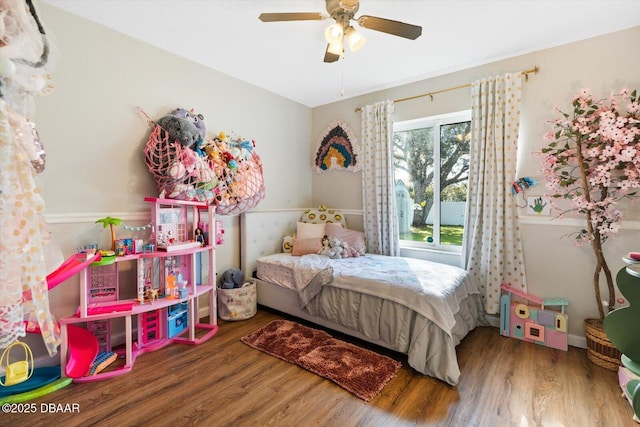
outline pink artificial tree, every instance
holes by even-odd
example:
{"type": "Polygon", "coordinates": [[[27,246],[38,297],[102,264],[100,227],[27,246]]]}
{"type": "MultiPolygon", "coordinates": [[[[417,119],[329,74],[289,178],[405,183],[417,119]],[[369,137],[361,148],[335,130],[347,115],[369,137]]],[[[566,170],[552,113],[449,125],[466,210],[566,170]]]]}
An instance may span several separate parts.
{"type": "Polygon", "coordinates": [[[600,273],[604,271],[608,292],[608,311],[613,310],[616,304],[614,281],[602,250],[602,245],[610,235],[618,232],[623,215],[615,206],[621,199],[636,198],[636,189],[640,188],[640,108],[636,91],[624,90],[605,99],[594,99],[588,88],[582,90],[572,99],[573,115],[567,114],[557,109],[564,116],[551,122],[555,130],[546,134],[545,139],[551,142],[541,152],[543,173],[547,181],[546,187],[552,192],[552,206],[560,212],[559,217],[573,212],[586,217],[586,227],[577,232],[575,237],[577,244],[590,243],[597,261],[593,279],[595,295],[601,320],[605,315],[600,295],[600,273]],[[558,206],[553,199],[567,199],[572,207],[558,206]]]}

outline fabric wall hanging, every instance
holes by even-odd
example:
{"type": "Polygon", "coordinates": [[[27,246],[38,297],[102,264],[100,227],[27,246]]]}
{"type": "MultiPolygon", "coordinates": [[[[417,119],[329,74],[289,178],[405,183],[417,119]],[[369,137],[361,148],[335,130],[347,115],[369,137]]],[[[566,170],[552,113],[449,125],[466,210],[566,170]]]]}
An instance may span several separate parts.
{"type": "Polygon", "coordinates": [[[358,155],[357,139],[349,126],[345,122],[337,121],[330,124],[326,131],[322,134],[318,141],[318,145],[314,162],[315,166],[316,172],[321,173],[331,170],[338,170],[355,172],[361,169],[357,159],[358,155]]]}

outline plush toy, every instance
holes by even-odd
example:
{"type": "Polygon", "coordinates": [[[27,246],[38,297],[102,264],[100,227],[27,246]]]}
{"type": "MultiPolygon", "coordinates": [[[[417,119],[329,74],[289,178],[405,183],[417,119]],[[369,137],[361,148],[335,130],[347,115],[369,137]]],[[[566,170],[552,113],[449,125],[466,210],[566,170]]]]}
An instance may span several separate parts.
{"type": "Polygon", "coordinates": [[[170,113],[180,118],[185,119],[191,122],[197,128],[200,135],[203,140],[206,135],[206,127],[204,121],[204,116],[201,114],[196,114],[193,109],[188,111],[182,108],[178,108],[170,113]]]}
{"type": "Polygon", "coordinates": [[[165,189],[161,193],[160,198],[169,197],[167,198],[186,200],[190,199],[195,196],[195,192],[192,185],[178,183],[173,186],[171,191],[167,196],[165,189]]]}
{"type": "Polygon", "coordinates": [[[361,255],[356,249],[345,242],[342,242],[343,251],[342,253],[342,258],[358,257],[361,255]]]}
{"type": "Polygon", "coordinates": [[[219,284],[219,288],[226,289],[239,288],[243,286],[244,280],[244,274],[241,270],[235,269],[227,269],[222,273],[219,284]]]}
{"type": "Polygon", "coordinates": [[[207,154],[205,150],[206,144],[206,140],[201,138],[202,139],[198,140],[193,148],[193,149],[196,153],[197,154],[202,157],[207,157],[207,154]]]}
{"type": "Polygon", "coordinates": [[[214,162],[219,161],[220,157],[220,152],[216,144],[215,139],[211,141],[206,141],[202,149],[203,149],[207,156],[210,161],[214,162]]]}
{"type": "Polygon", "coordinates": [[[254,148],[254,144],[253,141],[251,141],[245,140],[236,145],[239,151],[239,157],[244,160],[248,160],[251,156],[252,152],[254,148]]]}
{"type": "Polygon", "coordinates": [[[322,240],[322,247],[318,252],[319,255],[328,256],[332,248],[331,248],[330,244],[330,240],[327,235],[324,235],[323,239],[322,240]]]}
{"type": "Polygon", "coordinates": [[[342,258],[343,250],[342,243],[340,239],[338,238],[332,238],[329,243],[330,247],[330,248],[328,255],[326,255],[333,259],[340,259],[342,258]]]}
{"type": "Polygon", "coordinates": [[[182,119],[184,119],[190,122],[195,126],[199,133],[200,137],[191,148],[200,156],[205,157],[207,153],[203,150],[206,143],[206,126],[204,122],[204,115],[195,113],[193,109],[188,111],[182,108],[178,108],[173,111],[170,114],[182,119]]]}
{"type": "Polygon", "coordinates": [[[193,123],[186,119],[170,114],[159,119],[156,123],[161,127],[164,132],[167,132],[171,141],[177,141],[182,145],[191,148],[196,144],[201,137],[199,131],[193,123]]]}

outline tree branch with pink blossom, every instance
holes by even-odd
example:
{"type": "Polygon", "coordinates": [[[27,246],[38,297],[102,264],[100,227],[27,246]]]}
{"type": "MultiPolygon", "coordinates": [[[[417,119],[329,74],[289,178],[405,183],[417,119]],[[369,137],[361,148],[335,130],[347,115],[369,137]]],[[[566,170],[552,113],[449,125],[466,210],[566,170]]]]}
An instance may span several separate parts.
{"type": "Polygon", "coordinates": [[[572,100],[573,114],[567,114],[556,108],[563,117],[550,122],[554,130],[544,135],[550,143],[541,150],[542,166],[541,171],[545,176],[553,207],[560,217],[572,214],[586,218],[586,227],[575,233],[576,244],[591,244],[596,260],[593,281],[595,296],[601,320],[605,316],[600,289],[600,274],[604,272],[608,293],[608,311],[615,308],[615,289],[612,275],[602,250],[602,245],[613,234],[618,233],[623,214],[617,207],[620,200],[637,198],[636,191],[640,186],[640,107],[636,91],[624,90],[605,99],[595,99],[588,89],[582,89],[572,100]],[[555,202],[559,199],[567,199],[568,203],[561,206],[555,202]]]}

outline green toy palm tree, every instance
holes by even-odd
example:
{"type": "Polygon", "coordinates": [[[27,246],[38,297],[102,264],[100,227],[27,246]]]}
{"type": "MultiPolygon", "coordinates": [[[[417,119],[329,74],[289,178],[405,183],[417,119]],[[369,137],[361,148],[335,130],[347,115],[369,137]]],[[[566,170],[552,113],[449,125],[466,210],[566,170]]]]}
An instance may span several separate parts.
{"type": "Polygon", "coordinates": [[[97,220],[95,223],[102,223],[104,228],[108,226],[110,226],[112,245],[110,250],[115,251],[115,233],[114,226],[118,226],[122,223],[122,219],[118,218],[114,218],[109,216],[105,217],[105,218],[97,220]]]}

